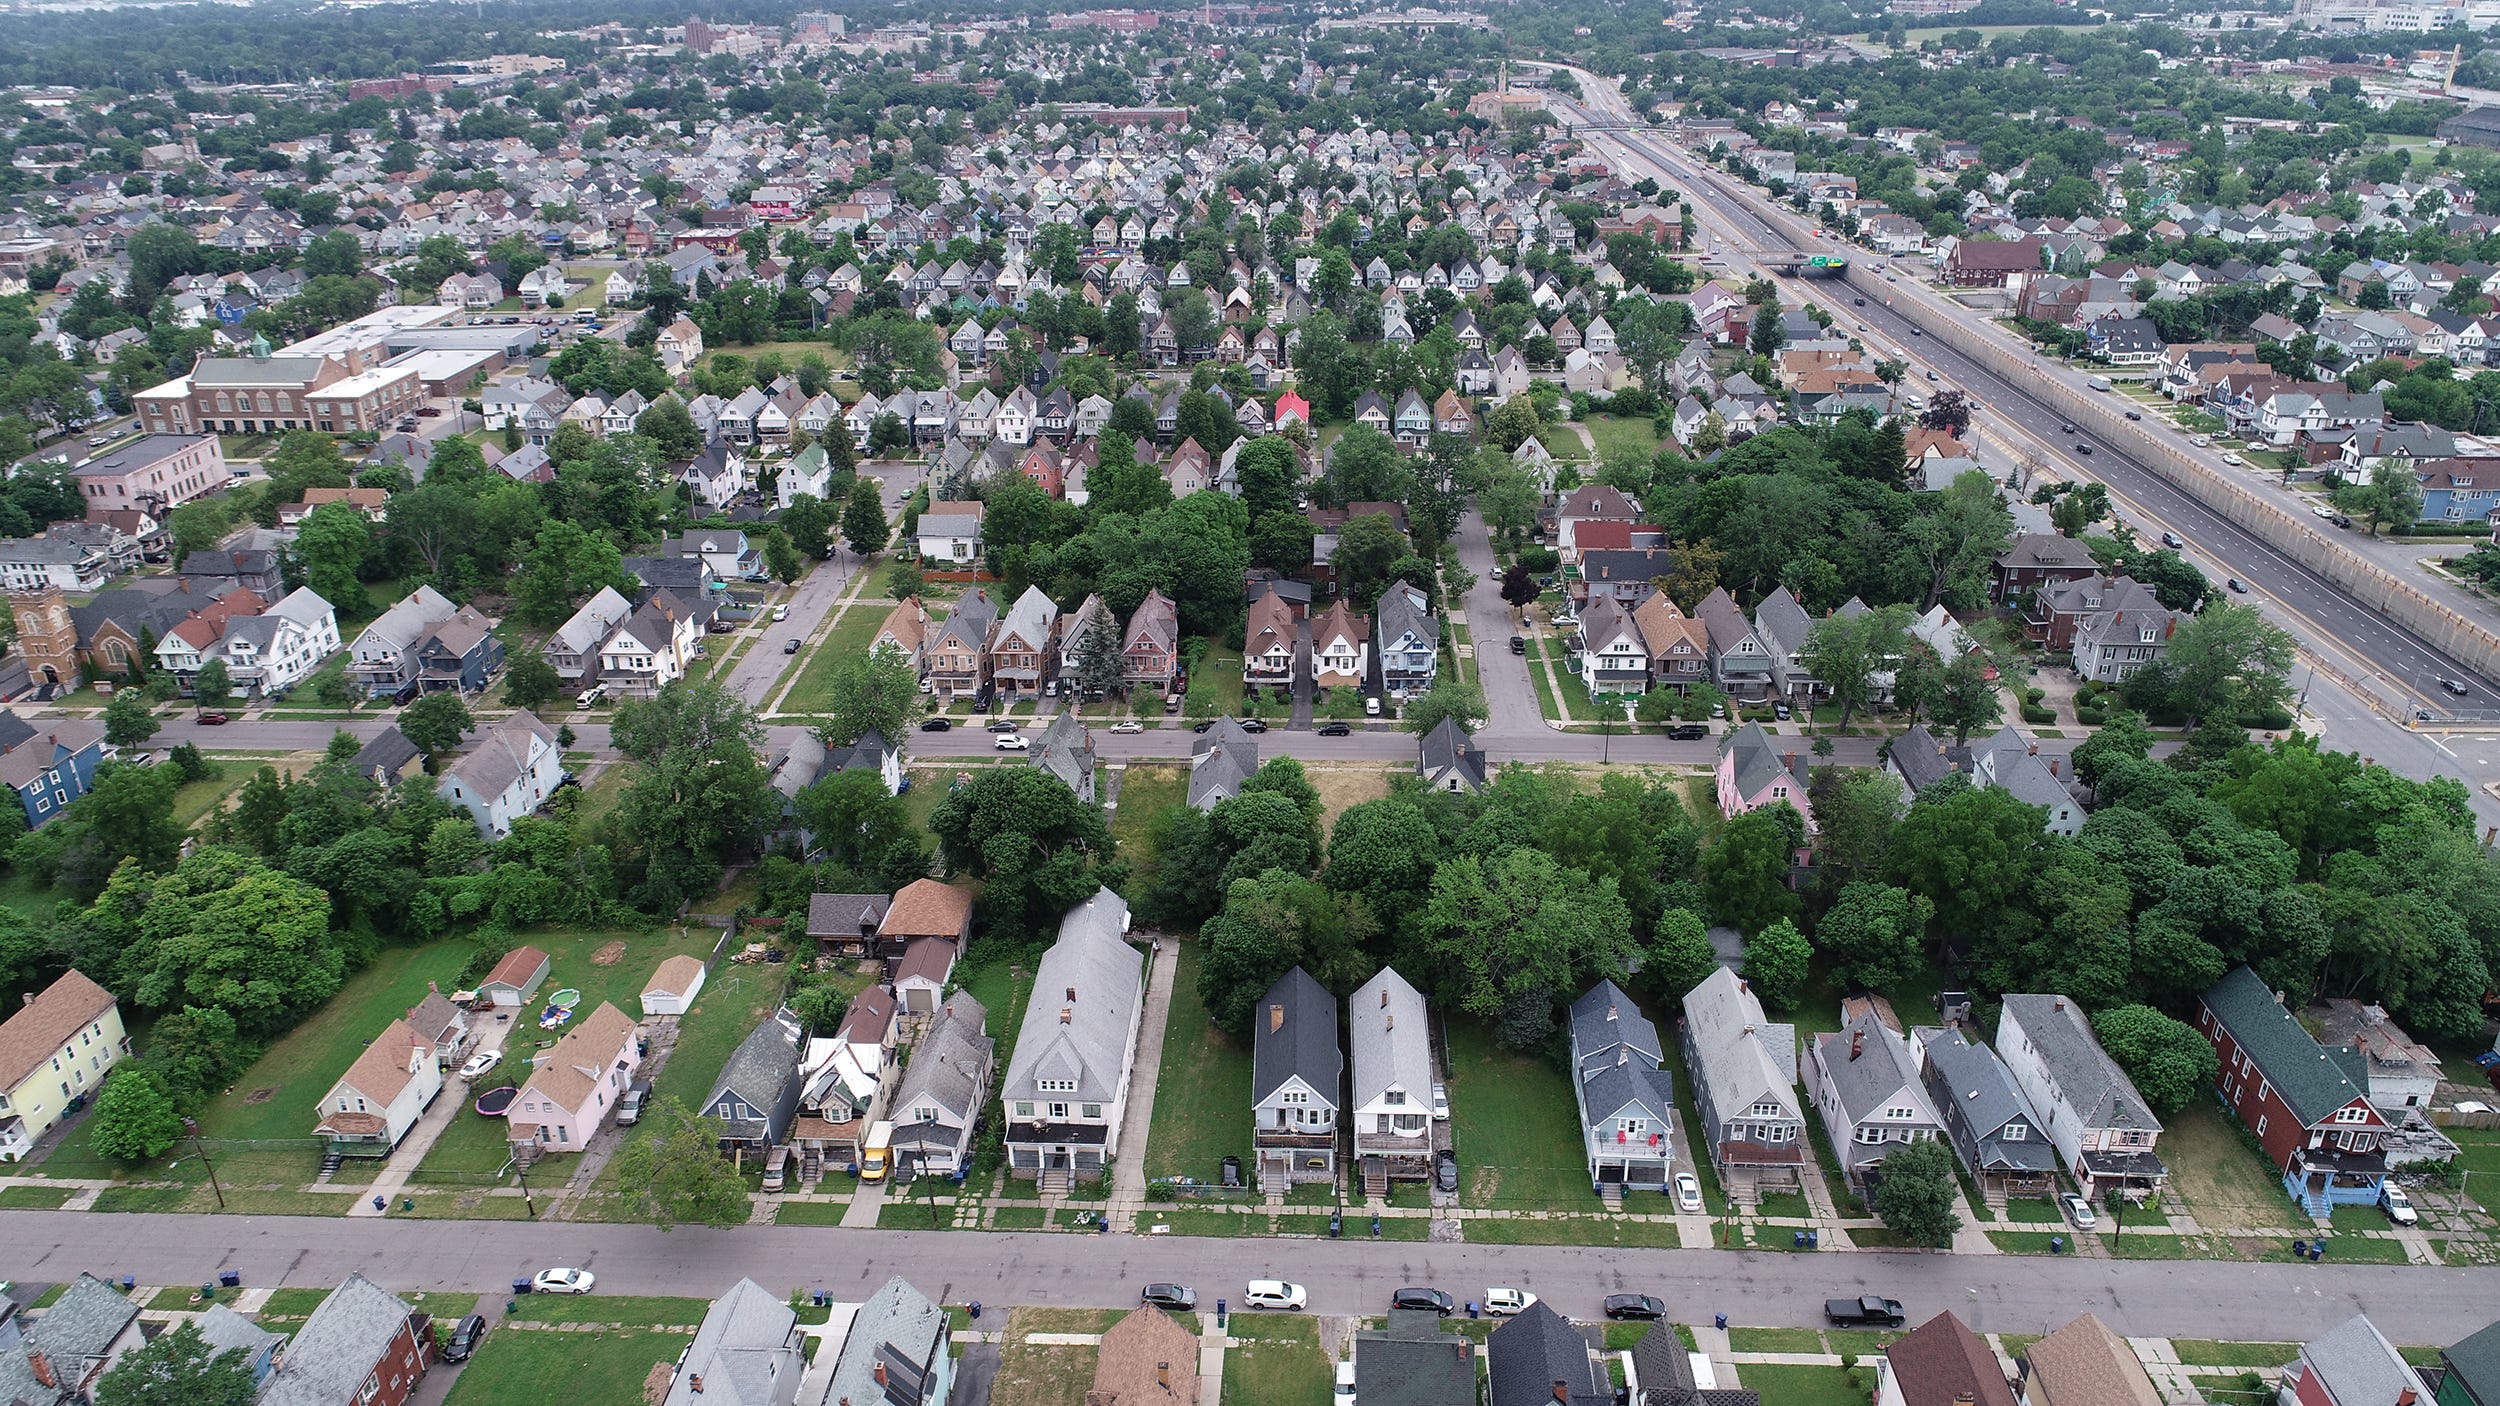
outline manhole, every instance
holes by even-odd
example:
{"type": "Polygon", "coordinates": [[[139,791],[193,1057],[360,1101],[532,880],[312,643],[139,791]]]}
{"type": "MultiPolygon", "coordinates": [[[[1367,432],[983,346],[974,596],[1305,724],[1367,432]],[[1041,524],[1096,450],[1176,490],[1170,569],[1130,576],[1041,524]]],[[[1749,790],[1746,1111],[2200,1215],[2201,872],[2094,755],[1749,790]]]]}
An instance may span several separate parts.
{"type": "Polygon", "coordinates": [[[278,1091],[278,1086],[267,1086],[252,1090],[245,1097],[244,1102],[248,1105],[256,1105],[263,1104],[271,1100],[278,1091]]]}

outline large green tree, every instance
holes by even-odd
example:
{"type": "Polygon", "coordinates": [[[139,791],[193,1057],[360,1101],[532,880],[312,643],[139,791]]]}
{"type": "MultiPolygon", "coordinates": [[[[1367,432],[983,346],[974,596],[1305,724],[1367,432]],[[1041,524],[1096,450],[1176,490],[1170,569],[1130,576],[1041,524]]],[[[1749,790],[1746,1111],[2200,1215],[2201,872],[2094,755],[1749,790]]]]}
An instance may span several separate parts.
{"type": "Polygon", "coordinates": [[[1835,978],[1850,989],[1889,992],[1900,987],[1922,970],[1921,945],[1934,906],[1927,899],[1891,885],[1858,881],[1841,889],[1837,901],[1816,926],[1815,944],[1835,978]]]}
{"type": "Polygon", "coordinates": [[[2111,1056],[2127,1074],[2156,1116],[2171,1117],[2199,1095],[2212,1088],[2220,1069],[2213,1046],[2192,1027],[2145,1005],[2124,1005],[2101,1010],[2091,1017],[2094,1033],[2111,1056]]]}
{"type": "Polygon", "coordinates": [[[1940,1139],[1913,1142],[1889,1151],[1880,1162],[1881,1174],[1872,1207],[1885,1226],[1910,1246],[1947,1247],[1963,1224],[1958,1210],[1961,1200],[1952,1152],[1940,1139]]]}
{"type": "Polygon", "coordinates": [[[720,1126],[691,1112],[679,1098],[669,1096],[658,1099],[645,1113],[640,1127],[616,1157],[617,1184],[633,1215],[665,1232],[684,1224],[726,1229],[748,1222],[753,1209],[744,1177],[719,1150],[720,1126]]]}
{"type": "Polygon", "coordinates": [[[916,667],[901,649],[888,642],[863,652],[851,652],[835,660],[829,681],[828,720],[816,730],[827,746],[847,747],[873,730],[892,745],[899,745],[923,704],[916,667]]]}
{"type": "Polygon", "coordinates": [[[153,1071],[136,1065],[123,1065],[112,1070],[97,1098],[89,1129],[89,1140],[99,1153],[125,1161],[144,1161],[159,1156],[183,1134],[182,1122],[174,1100],[153,1071]]]}
{"type": "Polygon", "coordinates": [[[240,1350],[215,1350],[206,1340],[196,1322],[184,1320],[124,1355],[94,1386],[95,1406],[251,1406],[257,1396],[250,1360],[240,1350]]]}
{"type": "Polygon", "coordinates": [[[970,782],[953,788],[931,816],[930,827],[939,839],[939,856],[948,871],[983,879],[982,911],[990,932],[1011,945],[1039,941],[1054,932],[1063,914],[1105,886],[1119,887],[1126,867],[1113,862],[1114,844],[1100,807],[1082,801],[1056,778],[1034,767],[985,769],[970,782]]]}
{"type": "Polygon", "coordinates": [[[761,756],[763,729],[747,705],[719,681],[682,679],[669,683],[652,699],[627,701],[611,726],[611,743],[634,767],[613,817],[625,859],[640,862],[641,876],[632,897],[648,910],[666,911],[718,882],[725,859],[754,845],[779,812],[780,801],[761,756]]]}
{"type": "Polygon", "coordinates": [[[1623,975],[1633,951],[1629,913],[1611,879],[1591,879],[1584,871],[1567,869],[1540,850],[1518,846],[1489,859],[1466,856],[1443,863],[1433,873],[1428,902],[1416,916],[1411,949],[1437,1000],[1495,1024],[1503,1042],[1516,1049],[1536,1048],[1553,1032],[1556,1008],[1597,977],[1623,975]]]}

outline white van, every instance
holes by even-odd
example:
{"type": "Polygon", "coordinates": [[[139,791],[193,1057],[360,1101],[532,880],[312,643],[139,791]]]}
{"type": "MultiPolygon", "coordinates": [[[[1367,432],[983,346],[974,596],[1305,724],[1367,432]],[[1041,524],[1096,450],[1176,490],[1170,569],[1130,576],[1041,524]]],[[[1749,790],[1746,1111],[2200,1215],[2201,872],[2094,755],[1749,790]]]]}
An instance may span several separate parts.
{"type": "Polygon", "coordinates": [[[577,695],[576,703],[577,709],[586,710],[601,702],[605,697],[603,685],[594,685],[577,695]]]}
{"type": "Polygon", "coordinates": [[[785,1144],[772,1147],[769,1151],[760,1189],[767,1193],[778,1193],[784,1189],[787,1165],[791,1148],[785,1144]]]}
{"type": "Polygon", "coordinates": [[[895,1127],[891,1121],[879,1121],[873,1125],[862,1150],[859,1176],[863,1182],[876,1182],[884,1180],[888,1176],[891,1165],[891,1147],[895,1127]]]}

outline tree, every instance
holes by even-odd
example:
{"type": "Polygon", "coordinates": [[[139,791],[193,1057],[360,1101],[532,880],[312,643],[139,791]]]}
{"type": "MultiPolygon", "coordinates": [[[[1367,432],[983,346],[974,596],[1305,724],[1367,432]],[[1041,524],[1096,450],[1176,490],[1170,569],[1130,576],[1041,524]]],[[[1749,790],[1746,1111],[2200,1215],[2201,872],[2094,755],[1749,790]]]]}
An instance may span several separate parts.
{"type": "Polygon", "coordinates": [[[1461,730],[1471,733],[1490,716],[1480,684],[1443,675],[1437,677],[1432,688],[1419,695],[1411,696],[1403,708],[1401,726],[1415,736],[1427,735],[1446,719],[1455,719],[1461,730]]]}
{"type": "Polygon", "coordinates": [[[781,809],[761,757],[762,727],[746,704],[719,681],[682,679],[667,684],[654,699],[629,701],[620,708],[611,728],[611,744],[636,766],[614,816],[629,861],[642,869],[632,900],[649,910],[664,911],[718,882],[724,857],[754,843],[781,809]]]}
{"type": "Polygon", "coordinates": [[[1934,906],[1928,899],[1890,885],[1863,881],[1848,884],[1817,926],[1815,940],[1833,975],[1850,990],[1893,991],[1915,976],[1921,967],[1921,943],[1934,906]]]}
{"type": "Polygon", "coordinates": [[[1810,790],[1810,810],[1816,833],[1816,868],[1818,881],[1830,890],[1879,873],[1904,801],[1902,784],[1889,771],[1873,768],[1825,767],[1815,772],[1810,790]]]}
{"type": "Polygon", "coordinates": [[[1486,440],[1506,454],[1517,449],[1520,444],[1537,434],[1542,426],[1537,410],[1525,392],[1510,397],[1486,417],[1482,426],[1486,440]]]}
{"type": "Polygon", "coordinates": [[[298,526],[294,550],[304,567],[306,586],[323,599],[339,607],[361,606],[363,592],[360,574],[374,547],[371,524],[361,509],[346,501],[332,501],[315,508],[298,526]]]}
{"type": "Polygon", "coordinates": [[[2212,1086],[2219,1072],[2218,1056],[2210,1043],[2192,1027],[2151,1007],[2138,1004],[2106,1008],[2091,1017],[2092,1029],[2112,1058],[2125,1070],[2152,1112],[2161,1118],[2174,1115],[2212,1086]]]}
{"type": "Polygon", "coordinates": [[[160,723],[143,695],[135,690],[117,690],[104,710],[105,740],[117,749],[129,750],[139,747],[160,730],[160,723]]]}
{"type": "Polygon", "coordinates": [[[518,708],[535,709],[558,698],[564,682],[550,663],[536,650],[525,649],[511,659],[506,671],[505,700],[518,708]]]}
{"type": "Polygon", "coordinates": [[[1543,850],[1522,846],[1482,859],[1471,855],[1444,862],[1433,873],[1428,902],[1415,916],[1409,945],[1438,1000],[1495,1024],[1503,1042],[1515,1049],[1535,1049],[1553,1032],[1556,1007],[1595,977],[1621,975],[1631,955],[1630,916],[1611,877],[1593,879],[1583,870],[1566,868],[1543,850]]]}
{"type": "Polygon", "coordinates": [[[2382,459],[2373,467],[2367,480],[2347,482],[2333,492],[2334,507],[2349,515],[2367,518],[2371,535],[2376,536],[2382,523],[2392,523],[2404,528],[2420,520],[2424,499],[2412,461],[2401,456],[2382,459]]]}
{"type": "Polygon", "coordinates": [[[1907,613],[1903,607],[1889,606],[1852,615],[1832,614],[1812,622],[1804,649],[1813,677],[1823,683],[1842,710],[1838,726],[1846,728],[1858,710],[1870,706],[1876,697],[1876,674],[1893,670],[1908,648],[1907,613]]]}
{"type": "Polygon", "coordinates": [[[2230,717],[2282,707],[2288,693],[2288,674],[2297,648],[2290,636],[2251,606],[2219,601],[2176,627],[2167,656],[2173,705],[2194,725],[2210,714],[2230,717]]]}
{"type": "Polygon", "coordinates": [[[256,1385],[248,1358],[239,1350],[216,1350],[206,1341],[196,1321],[185,1321],[125,1355],[94,1385],[95,1406],[254,1406],[256,1385]]]}
{"type": "Polygon", "coordinates": [[[796,494],[778,518],[778,524],[795,549],[809,558],[823,560],[831,552],[831,535],[835,522],[833,508],[811,494],[796,494]]]}
{"type": "Polygon", "coordinates": [[[1642,978],[1662,995],[1675,1000],[1696,987],[1720,965],[1717,953],[1709,938],[1707,928],[1700,916],[1686,908],[1673,908],[1661,914],[1643,948],[1642,978]]]}
{"type": "Polygon", "coordinates": [[[1108,697],[1122,687],[1125,679],[1125,667],[1120,630],[1107,609],[1098,612],[1086,621],[1076,641],[1078,661],[1076,684],[1083,698],[1108,697]]]}
{"type": "Polygon", "coordinates": [[[1947,1247],[1963,1224],[1958,1211],[1960,1200],[1953,1154],[1942,1140],[1929,1138],[1890,1150],[1880,1161],[1881,1177],[1875,1191],[1873,1208],[1886,1227],[1911,1246],[1947,1247]]]}
{"type": "Polygon", "coordinates": [[[203,665],[193,679],[194,707],[201,712],[221,708],[232,698],[233,688],[229,667],[222,658],[212,658],[203,665]]]}
{"type": "Polygon", "coordinates": [[[1802,904],[1787,883],[1796,851],[1803,841],[1803,816],[1786,805],[1770,805],[1733,817],[1721,828],[1717,840],[1703,856],[1702,883],[1713,913],[1720,921],[1753,933],[1798,913],[1802,904]]]}
{"type": "Polygon", "coordinates": [[[245,1037],[261,1037],[287,1029],[334,994],[345,978],[346,961],[328,897],[323,891],[234,848],[212,845],[194,851],[166,874],[150,874],[128,864],[115,872],[84,920],[97,938],[123,942],[115,989],[126,992],[145,1010],[190,1005],[227,1011],[245,1037]]]}
{"type": "Polygon", "coordinates": [[[174,1101],[155,1074],[140,1066],[124,1065],[114,1069],[97,1098],[90,1139],[98,1151],[124,1161],[143,1161],[160,1155],[183,1135],[182,1123],[174,1101]]]}
{"type": "Polygon", "coordinates": [[[853,554],[864,556],[883,550],[890,542],[890,528],[885,513],[878,481],[863,477],[854,481],[842,515],[842,533],[853,554]]]}
{"type": "Polygon", "coordinates": [[[545,523],[523,563],[512,590],[515,612],[534,625],[551,626],[563,623],[580,605],[604,586],[627,592],[632,587],[621,568],[621,555],[614,542],[573,522],[560,518],[545,523]]]}
{"type": "Polygon", "coordinates": [[[986,769],[971,782],[954,788],[932,814],[928,825],[939,841],[939,856],[949,873],[965,873],[986,880],[981,907],[992,932],[1011,945],[1039,939],[1054,931],[1065,912],[1124,877],[1122,867],[1111,862],[1115,847],[1100,807],[1083,802],[1056,778],[1034,767],[986,769]]]}
{"type": "Polygon", "coordinates": [[[2155,739],[2140,713],[2121,710],[2075,748],[2072,757],[2075,778],[2095,788],[2116,764],[2127,760],[2141,761],[2148,758],[2155,739]]]}
{"type": "Polygon", "coordinates": [[[1770,1009],[1785,1011],[1793,1008],[1808,976],[1813,954],[1813,948],[1792,921],[1784,918],[1770,924],[1746,939],[1743,949],[1743,974],[1748,984],[1770,1009]]]}
{"type": "Polygon", "coordinates": [[[873,730],[891,744],[900,742],[921,703],[917,670],[903,650],[886,641],[868,651],[847,653],[835,661],[829,685],[829,720],[818,729],[818,735],[828,747],[849,747],[873,730]]]}
{"type": "Polygon", "coordinates": [[[1200,928],[1198,992],[1213,1025],[1244,1042],[1251,1037],[1257,1002],[1278,979],[1298,965],[1326,985],[1347,986],[1377,967],[1378,958],[1367,951],[1379,933],[1369,908],[1357,897],[1336,892],[1309,878],[1282,868],[1267,868],[1254,877],[1235,878],[1224,890],[1222,908],[1200,928]]]}
{"type": "Polygon", "coordinates": [[[402,710],[397,725],[403,736],[423,754],[428,772],[434,772],[442,759],[457,749],[462,738],[475,727],[473,716],[456,691],[441,691],[424,694],[402,710]]]}
{"type": "Polygon", "coordinates": [[[1534,526],[1541,494],[1534,476],[1522,469],[1511,468],[1507,464],[1487,476],[1477,495],[1477,505],[1489,529],[1507,540],[1518,541],[1534,526]]]}
{"type": "Polygon", "coordinates": [[[719,1151],[719,1125],[695,1116],[680,1099],[672,1096],[659,1099],[642,1117],[649,1130],[631,1139],[616,1160],[620,1191],[634,1215],[667,1233],[683,1223],[726,1229],[745,1223],[753,1212],[743,1176],[719,1151]]]}
{"type": "Polygon", "coordinates": [[[1747,346],[1754,355],[1766,357],[1775,355],[1786,343],[1781,311],[1776,301],[1763,303],[1758,309],[1752,324],[1747,346]]]}
{"type": "Polygon", "coordinates": [[[900,798],[887,791],[883,777],[865,768],[832,773],[799,792],[793,803],[797,817],[829,862],[865,871],[886,861],[898,842],[919,848],[909,816],[900,798]]]}
{"type": "Polygon", "coordinates": [[[2016,908],[2034,878],[2044,850],[2046,807],[2025,804],[2002,787],[1979,788],[1950,778],[1920,794],[1895,830],[1887,851],[1887,878],[1934,903],[1934,918],[1946,932],[1975,932],[1985,929],[1999,914],[2016,908]]]}
{"type": "Polygon", "coordinates": [[[1525,565],[1516,563],[1504,573],[1500,588],[1501,599],[1515,608],[1523,608],[1539,599],[1543,589],[1525,565]]]}

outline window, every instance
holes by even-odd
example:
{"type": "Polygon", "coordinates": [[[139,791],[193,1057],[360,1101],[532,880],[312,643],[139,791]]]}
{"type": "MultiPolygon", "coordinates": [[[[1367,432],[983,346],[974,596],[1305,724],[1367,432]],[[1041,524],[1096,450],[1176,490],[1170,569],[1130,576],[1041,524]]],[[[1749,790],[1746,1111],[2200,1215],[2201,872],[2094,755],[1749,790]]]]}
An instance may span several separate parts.
{"type": "Polygon", "coordinates": [[[1401,1090],[1392,1090],[1386,1092],[1383,1099],[1384,1103],[1391,1106],[1403,1106],[1406,1102],[1406,1094],[1401,1090]]]}
{"type": "Polygon", "coordinates": [[[2002,1131],[2002,1138],[2007,1141],[2027,1141],[2028,1131],[2026,1125],[2019,1123],[2009,1123],[2002,1131]]]}
{"type": "Polygon", "coordinates": [[[1878,1125],[1860,1125],[1855,1132],[1854,1141],[1862,1145],[1873,1145],[1882,1143],[1886,1137],[1886,1130],[1878,1125]]]}
{"type": "Polygon", "coordinates": [[[1035,1106],[1032,1102],[1019,1102],[1015,1105],[1017,1117],[1028,1118],[1034,1116],[1035,1106]]]}
{"type": "Polygon", "coordinates": [[[1885,1111],[1885,1118],[1892,1120],[1906,1120],[1915,1116],[1915,1110],[1906,1106],[1888,1106],[1885,1111]]]}
{"type": "Polygon", "coordinates": [[[2357,1105],[2338,1110],[2333,1120],[2338,1123],[2349,1124],[2366,1123],[2370,1116],[2369,1108],[2357,1105]]]}
{"type": "Polygon", "coordinates": [[[1054,1121],[1064,1121],[1068,1116],[1069,1104],[1055,1102],[1049,1105],[1049,1118],[1054,1121]]]}
{"type": "Polygon", "coordinates": [[[2267,1129],[2268,1120],[2265,1116],[2261,1115],[2256,1126],[2256,1134],[2262,1139],[2267,1129]]]}
{"type": "Polygon", "coordinates": [[[381,1385],[378,1374],[370,1374],[359,1391],[358,1398],[359,1402],[371,1402],[379,1393],[381,1385]]]}
{"type": "Polygon", "coordinates": [[[1081,1105],[1081,1116],[1090,1119],[1099,1119],[1103,1116],[1102,1105],[1091,1103],[1081,1105]]]}

